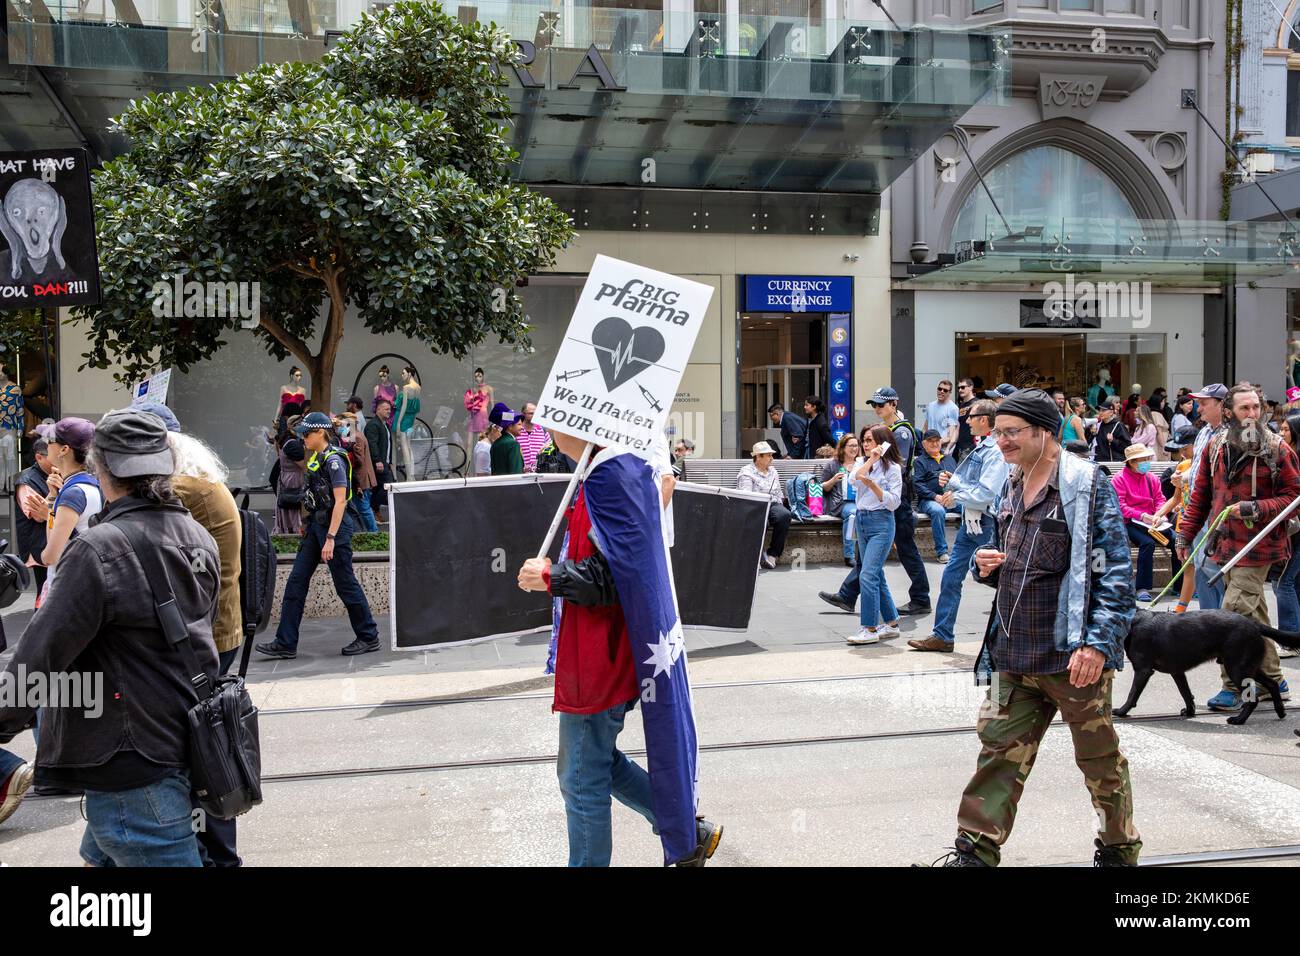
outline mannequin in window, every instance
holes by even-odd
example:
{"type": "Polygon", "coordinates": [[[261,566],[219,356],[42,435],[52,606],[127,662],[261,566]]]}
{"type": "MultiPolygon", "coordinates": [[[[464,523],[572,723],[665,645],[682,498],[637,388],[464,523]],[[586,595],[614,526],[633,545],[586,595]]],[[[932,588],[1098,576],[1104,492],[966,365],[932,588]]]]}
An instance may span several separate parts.
{"type": "Polygon", "coordinates": [[[390,369],[386,364],[379,367],[378,374],[379,380],[373,389],[372,408],[372,413],[377,413],[377,406],[380,401],[388,401],[392,407],[396,408],[397,386],[390,379],[390,369]]]}
{"type": "Polygon", "coordinates": [[[10,478],[19,472],[19,450],[24,424],[24,407],[22,391],[14,380],[14,372],[7,366],[0,366],[0,487],[8,487],[10,478]]]}
{"type": "Polygon", "coordinates": [[[488,426],[488,415],[494,404],[494,389],[485,382],[484,370],[480,367],[474,369],[473,382],[464,395],[464,405],[468,414],[466,428],[469,435],[476,435],[486,430],[488,426]]]}
{"type": "Polygon", "coordinates": [[[285,405],[292,404],[300,405],[307,397],[305,389],[302,385],[302,370],[297,366],[292,366],[289,371],[289,383],[281,386],[278,405],[275,416],[278,420],[285,405]]]}
{"type": "Polygon", "coordinates": [[[398,404],[393,418],[397,425],[398,449],[401,457],[400,464],[407,481],[413,478],[412,454],[410,444],[410,434],[413,429],[416,417],[420,410],[420,402],[421,388],[416,370],[410,366],[405,366],[401,372],[402,386],[397,399],[398,404]]]}
{"type": "Polygon", "coordinates": [[[1104,400],[1116,394],[1114,387],[1110,384],[1111,380],[1109,368],[1104,364],[1097,367],[1094,383],[1088,390],[1088,405],[1095,409],[1100,407],[1104,400]]]}

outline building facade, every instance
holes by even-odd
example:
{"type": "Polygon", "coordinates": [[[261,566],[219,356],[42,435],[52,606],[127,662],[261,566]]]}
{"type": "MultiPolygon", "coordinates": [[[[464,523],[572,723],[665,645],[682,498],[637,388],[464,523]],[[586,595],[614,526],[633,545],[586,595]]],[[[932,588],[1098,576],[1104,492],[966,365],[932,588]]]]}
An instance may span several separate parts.
{"type": "Polygon", "coordinates": [[[1113,389],[1196,386],[1225,374],[1224,294],[1209,271],[1182,268],[1167,276],[1149,262],[1200,241],[1196,236],[1153,249],[1156,233],[1185,223],[1190,233],[1219,215],[1224,150],[1194,110],[1181,105],[1189,90],[1203,113],[1222,123],[1226,83],[1221,37],[1226,15],[1223,3],[1197,0],[922,0],[925,22],[1007,29],[1012,36],[1010,94],[1003,104],[973,107],[890,190],[893,382],[918,415],[942,378],[978,377],[990,388],[1001,382],[1059,388],[1082,396],[1102,378],[1113,389]],[[1133,264],[1118,280],[1133,299],[1123,309],[1079,308],[1081,314],[1043,318],[1053,282],[1080,284],[1102,277],[1131,254],[1133,264]],[[988,259],[1001,255],[1019,262],[997,270],[963,259],[988,242],[988,259]]]}

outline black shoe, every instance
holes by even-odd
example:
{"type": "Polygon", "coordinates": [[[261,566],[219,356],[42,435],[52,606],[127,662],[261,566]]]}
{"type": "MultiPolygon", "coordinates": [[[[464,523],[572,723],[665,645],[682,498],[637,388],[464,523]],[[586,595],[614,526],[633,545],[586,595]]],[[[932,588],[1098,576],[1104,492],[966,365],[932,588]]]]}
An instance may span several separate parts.
{"type": "Polygon", "coordinates": [[[686,859],[673,864],[680,867],[703,867],[707,861],[712,857],[720,842],[724,829],[722,825],[712,823],[701,816],[697,816],[697,847],[695,853],[686,859]]]}
{"type": "Polygon", "coordinates": [[[268,657],[279,659],[292,659],[296,658],[296,649],[292,648],[273,640],[265,643],[255,645],[255,650],[260,653],[268,657]]]}
{"type": "Polygon", "coordinates": [[[1095,848],[1093,867],[1136,867],[1136,863],[1127,862],[1124,858],[1122,850],[1118,847],[1104,845],[1099,838],[1094,840],[1095,848]]]}
{"type": "Polygon", "coordinates": [[[829,592],[818,592],[819,598],[836,608],[847,613],[854,613],[854,607],[846,602],[837,594],[833,594],[829,592]]]}
{"type": "Polygon", "coordinates": [[[928,604],[922,605],[913,601],[901,607],[897,608],[899,614],[907,616],[927,614],[931,612],[931,606],[928,604]]]}
{"type": "Polygon", "coordinates": [[[380,649],[380,642],[378,638],[368,641],[358,638],[355,640],[343,648],[341,653],[346,656],[353,656],[365,653],[377,651],[380,649]]]}
{"type": "MultiPolygon", "coordinates": [[[[927,866],[934,867],[977,867],[988,868],[988,864],[979,859],[975,853],[973,844],[967,839],[963,837],[958,837],[955,842],[954,849],[927,866]]],[[[916,867],[924,867],[928,864],[912,864],[916,867]]]]}

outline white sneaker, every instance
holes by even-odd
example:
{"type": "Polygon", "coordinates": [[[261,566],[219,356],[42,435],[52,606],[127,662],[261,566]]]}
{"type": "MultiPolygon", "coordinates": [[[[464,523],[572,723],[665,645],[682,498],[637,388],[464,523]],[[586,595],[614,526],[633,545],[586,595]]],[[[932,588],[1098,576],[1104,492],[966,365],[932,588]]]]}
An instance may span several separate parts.
{"type": "Polygon", "coordinates": [[[761,565],[769,569],[775,569],[777,566],[777,559],[770,555],[771,554],[764,553],[761,559],[761,565]]]}
{"type": "Polygon", "coordinates": [[[861,627],[855,636],[846,636],[847,643],[851,645],[865,645],[878,643],[880,639],[879,631],[874,631],[865,627],[861,627]]]}
{"type": "Polygon", "coordinates": [[[895,625],[885,623],[878,626],[876,634],[882,639],[896,637],[901,635],[900,629],[895,625]]]}
{"type": "Polygon", "coordinates": [[[938,557],[938,563],[945,565],[949,563],[950,557],[949,553],[946,552],[938,557]]]}

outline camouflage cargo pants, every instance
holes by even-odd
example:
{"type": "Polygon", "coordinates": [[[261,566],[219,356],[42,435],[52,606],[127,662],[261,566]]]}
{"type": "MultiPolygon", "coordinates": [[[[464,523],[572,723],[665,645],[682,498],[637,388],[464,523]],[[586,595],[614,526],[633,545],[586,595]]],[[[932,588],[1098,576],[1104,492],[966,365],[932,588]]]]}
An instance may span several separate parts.
{"type": "Polygon", "coordinates": [[[959,834],[972,842],[976,855],[990,867],[999,864],[1000,848],[1009,837],[1022,791],[1035,761],[1042,738],[1058,710],[1072,733],[1075,755],[1099,819],[1098,835],[1104,845],[1121,848],[1126,860],[1136,863],[1141,844],[1133,819],[1132,795],[1127,762],[1121,752],[1111,713],[1111,696],[1114,671],[1108,669],[1097,683],[1083,688],[1072,687],[1067,672],[1049,675],[1020,675],[1000,672],[980,710],[977,729],[982,745],[975,774],[962,795],[958,816],[959,834]]]}

